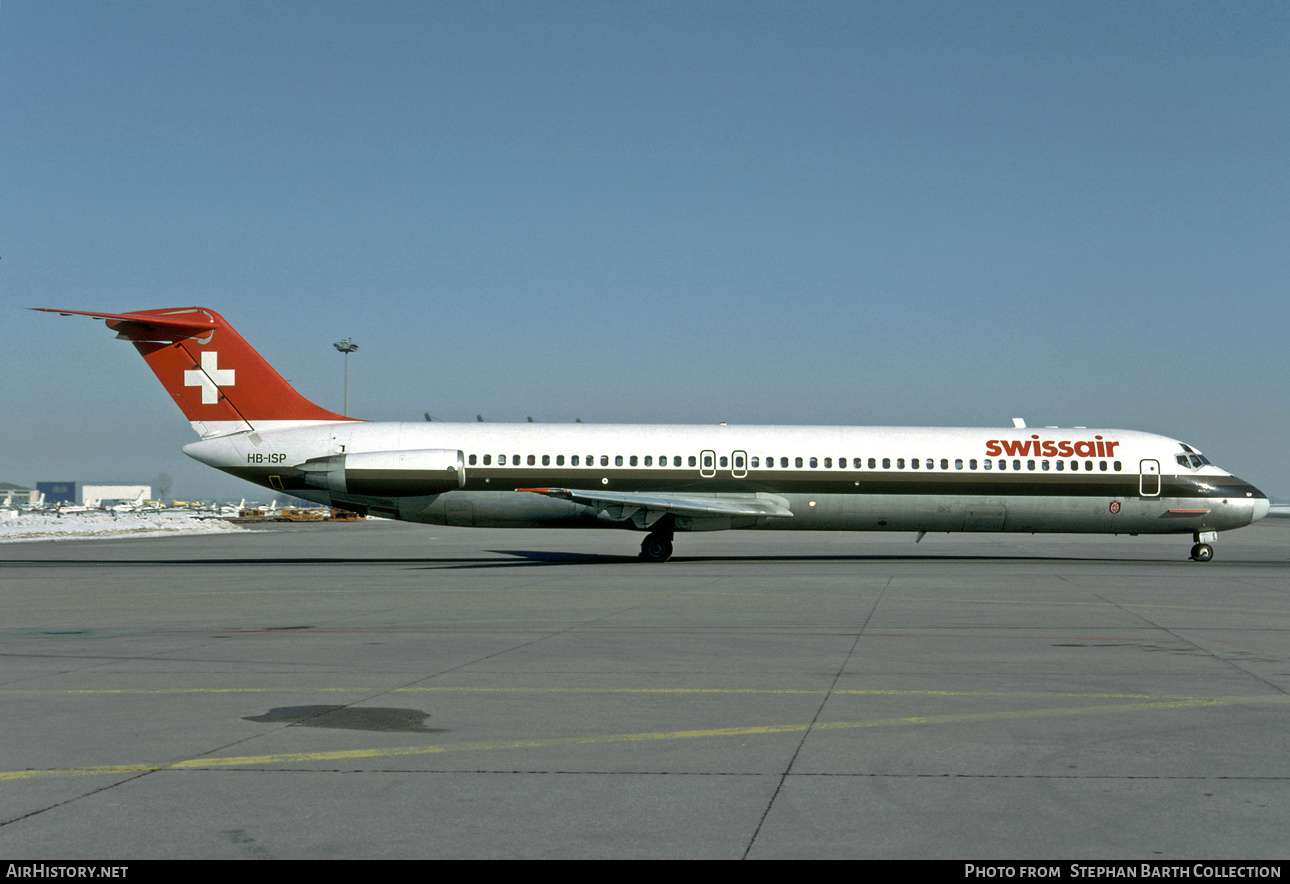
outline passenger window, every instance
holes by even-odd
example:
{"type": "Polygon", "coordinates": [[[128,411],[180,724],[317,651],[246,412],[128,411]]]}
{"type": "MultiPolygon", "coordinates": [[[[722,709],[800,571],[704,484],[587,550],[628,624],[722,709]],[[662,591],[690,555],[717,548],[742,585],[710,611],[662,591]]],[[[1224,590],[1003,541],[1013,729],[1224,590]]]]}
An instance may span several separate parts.
{"type": "Polygon", "coordinates": [[[832,458],[826,457],[824,460],[824,468],[832,468],[833,464],[832,462],[832,458]]]}
{"type": "Polygon", "coordinates": [[[600,455],[600,466],[608,466],[608,455],[600,455]]]}
{"type": "Polygon", "coordinates": [[[615,466],[621,467],[623,464],[623,455],[615,455],[615,466]]]}
{"type": "Polygon", "coordinates": [[[983,465],[985,470],[991,470],[993,462],[987,458],[983,463],[983,465]]]}
{"type": "Polygon", "coordinates": [[[795,457],[795,464],[796,468],[803,468],[803,457],[795,457]]]}
{"type": "Polygon", "coordinates": [[[719,466],[723,469],[727,467],[728,463],[727,456],[723,455],[719,457],[719,466]]]}
{"type": "Polygon", "coordinates": [[[498,465],[506,465],[507,461],[507,456],[503,454],[498,456],[498,465]]]}
{"type": "Polygon", "coordinates": [[[557,466],[563,466],[565,462],[565,455],[557,455],[556,460],[557,466]]]}
{"type": "Polygon", "coordinates": [[[476,454],[470,454],[467,462],[471,465],[476,465],[476,454]]]}
{"type": "MultiPolygon", "coordinates": [[[[942,458],[941,461],[941,470],[949,470],[948,459],[942,458]]],[[[961,469],[961,462],[960,460],[958,468],[961,469]]]]}
{"type": "Polygon", "coordinates": [[[818,467],[818,459],[815,457],[811,457],[809,461],[810,468],[814,469],[818,467]]]}
{"type": "Polygon", "coordinates": [[[1055,462],[1056,470],[1059,471],[1064,471],[1064,462],[1059,460],[1055,462]]]}
{"type": "Polygon", "coordinates": [[[962,459],[955,459],[955,470],[962,470],[964,467],[964,463],[962,459]]]}
{"type": "Polygon", "coordinates": [[[971,470],[977,470],[977,463],[976,459],[971,459],[969,465],[971,470]]]}
{"type": "Polygon", "coordinates": [[[1121,462],[1117,460],[1113,465],[1114,471],[1121,471],[1122,467],[1121,462]]]}
{"type": "Polygon", "coordinates": [[[1017,470],[1021,470],[1021,464],[1020,460],[1014,460],[1012,469],[1017,470]]]}
{"type": "Polygon", "coordinates": [[[696,457],[691,454],[688,458],[688,464],[691,468],[697,465],[696,457]]]}
{"type": "Polygon", "coordinates": [[[1093,465],[1092,461],[1085,461],[1085,471],[1093,471],[1093,465]]]}
{"type": "Polygon", "coordinates": [[[734,467],[741,470],[745,468],[745,463],[743,455],[736,455],[734,458],[734,467]]]}
{"type": "Polygon", "coordinates": [[[759,459],[756,455],[751,458],[751,468],[759,468],[759,459]]]}
{"type": "Polygon", "coordinates": [[[706,469],[711,469],[713,466],[713,459],[711,455],[705,454],[703,457],[703,467],[706,469]]]}
{"type": "Polygon", "coordinates": [[[1031,460],[1027,460],[1027,470],[1032,471],[1035,469],[1035,462],[1032,458],[1031,460]]]}
{"type": "Polygon", "coordinates": [[[535,465],[536,463],[535,455],[531,454],[527,456],[527,464],[531,466],[535,465]]]}
{"type": "Polygon", "coordinates": [[[571,466],[580,466],[580,457],[577,455],[573,455],[571,458],[571,466]]]}
{"type": "Polygon", "coordinates": [[[853,469],[858,470],[862,468],[862,458],[853,458],[853,469]]]}
{"type": "Polygon", "coordinates": [[[542,463],[545,467],[550,465],[550,455],[542,455],[542,463]]]}
{"type": "Polygon", "coordinates": [[[919,469],[920,463],[919,459],[915,457],[910,459],[911,467],[913,469],[919,469]]]}
{"type": "Polygon", "coordinates": [[[491,465],[491,455],[487,454],[483,456],[483,465],[491,465]]]}
{"type": "Polygon", "coordinates": [[[868,468],[872,469],[876,468],[876,459],[872,457],[868,459],[868,468]]]}
{"type": "Polygon", "coordinates": [[[904,458],[898,458],[896,461],[897,469],[905,469],[905,462],[904,458]]]}
{"type": "Polygon", "coordinates": [[[652,456],[644,456],[644,467],[651,467],[653,464],[653,460],[652,456]]]}
{"type": "Polygon", "coordinates": [[[1107,461],[1099,461],[1099,471],[1107,471],[1107,461]]]}
{"type": "Polygon", "coordinates": [[[1047,472],[1050,468],[1050,464],[1048,460],[1043,460],[1041,463],[1042,470],[1047,472]]]}
{"type": "Polygon", "coordinates": [[[786,457],[780,457],[780,467],[784,469],[788,468],[789,464],[789,459],[786,457]]]}
{"type": "Polygon", "coordinates": [[[629,465],[633,467],[638,466],[638,457],[634,455],[630,456],[629,465]]]}
{"type": "Polygon", "coordinates": [[[882,465],[883,469],[890,469],[891,465],[891,461],[890,458],[882,458],[882,465]]]}

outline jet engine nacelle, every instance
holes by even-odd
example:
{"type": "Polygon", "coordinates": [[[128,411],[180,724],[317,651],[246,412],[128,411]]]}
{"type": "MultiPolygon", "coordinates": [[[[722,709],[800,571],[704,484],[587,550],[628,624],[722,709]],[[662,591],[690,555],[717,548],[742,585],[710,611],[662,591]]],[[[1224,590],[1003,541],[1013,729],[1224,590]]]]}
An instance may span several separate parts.
{"type": "Polygon", "coordinates": [[[464,454],[459,450],[435,449],[347,453],[309,460],[296,466],[308,485],[342,493],[390,497],[432,495],[461,488],[465,485],[464,454]]]}

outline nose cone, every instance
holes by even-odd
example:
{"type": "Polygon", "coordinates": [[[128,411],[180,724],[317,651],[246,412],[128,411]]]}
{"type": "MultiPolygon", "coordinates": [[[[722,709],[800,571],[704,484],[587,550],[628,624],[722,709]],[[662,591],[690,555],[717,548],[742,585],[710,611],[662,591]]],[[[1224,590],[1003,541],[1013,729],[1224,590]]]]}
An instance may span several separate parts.
{"type": "Polygon", "coordinates": [[[1270,501],[1265,497],[1253,500],[1253,508],[1251,522],[1258,521],[1267,516],[1270,510],[1270,501]]]}
{"type": "Polygon", "coordinates": [[[1254,486],[1242,480],[1232,477],[1236,484],[1224,492],[1230,495],[1234,502],[1244,499],[1243,511],[1248,513],[1250,517],[1248,524],[1258,521],[1268,515],[1270,510],[1270,502],[1266,495],[1254,486]]]}

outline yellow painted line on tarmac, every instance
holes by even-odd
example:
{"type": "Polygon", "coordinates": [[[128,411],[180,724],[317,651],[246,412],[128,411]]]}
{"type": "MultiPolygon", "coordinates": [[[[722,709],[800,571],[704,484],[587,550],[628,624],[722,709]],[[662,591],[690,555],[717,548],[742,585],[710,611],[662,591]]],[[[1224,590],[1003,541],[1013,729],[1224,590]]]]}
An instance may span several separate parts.
{"type": "Polygon", "coordinates": [[[780,695],[900,697],[1033,698],[1065,698],[1164,702],[1181,701],[1192,703],[1210,702],[1210,698],[1190,696],[1044,691],[971,691],[880,689],[668,688],[546,687],[415,686],[391,688],[365,686],[329,687],[282,686],[278,687],[45,689],[0,689],[0,698],[29,696],[164,695],[206,694],[290,694],[305,695],[318,693],[397,694],[475,693],[482,694],[535,694],[722,695],[780,695]]]}
{"type": "Polygon", "coordinates": [[[874,728],[942,725],[1119,713],[1134,713],[1163,708],[1180,708],[1245,703],[1285,701],[1287,697],[1279,695],[1274,697],[1235,697],[1219,699],[1191,698],[1172,698],[1153,702],[1121,703],[1028,710],[986,712],[850,721],[805,723],[622,734],[558,737],[545,739],[480,742],[446,745],[337,750],[333,751],[192,759],[168,763],[144,763],[36,770],[0,771],[0,783],[58,777],[114,775],[168,770],[175,771],[291,765],[308,763],[402,758],[453,753],[473,753],[635,743],[658,742],[800,733],[807,730],[834,731],[874,728]]]}

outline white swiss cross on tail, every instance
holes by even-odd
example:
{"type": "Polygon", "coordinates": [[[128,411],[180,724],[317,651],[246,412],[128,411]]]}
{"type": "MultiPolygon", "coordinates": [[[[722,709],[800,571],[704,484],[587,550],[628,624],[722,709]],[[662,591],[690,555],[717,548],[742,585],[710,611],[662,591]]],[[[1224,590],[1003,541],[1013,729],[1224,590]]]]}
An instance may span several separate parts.
{"type": "Polygon", "coordinates": [[[202,390],[202,404],[216,404],[219,400],[219,388],[235,386],[235,370],[217,368],[217,351],[203,351],[201,355],[201,367],[184,371],[184,386],[200,386],[202,390]]]}

